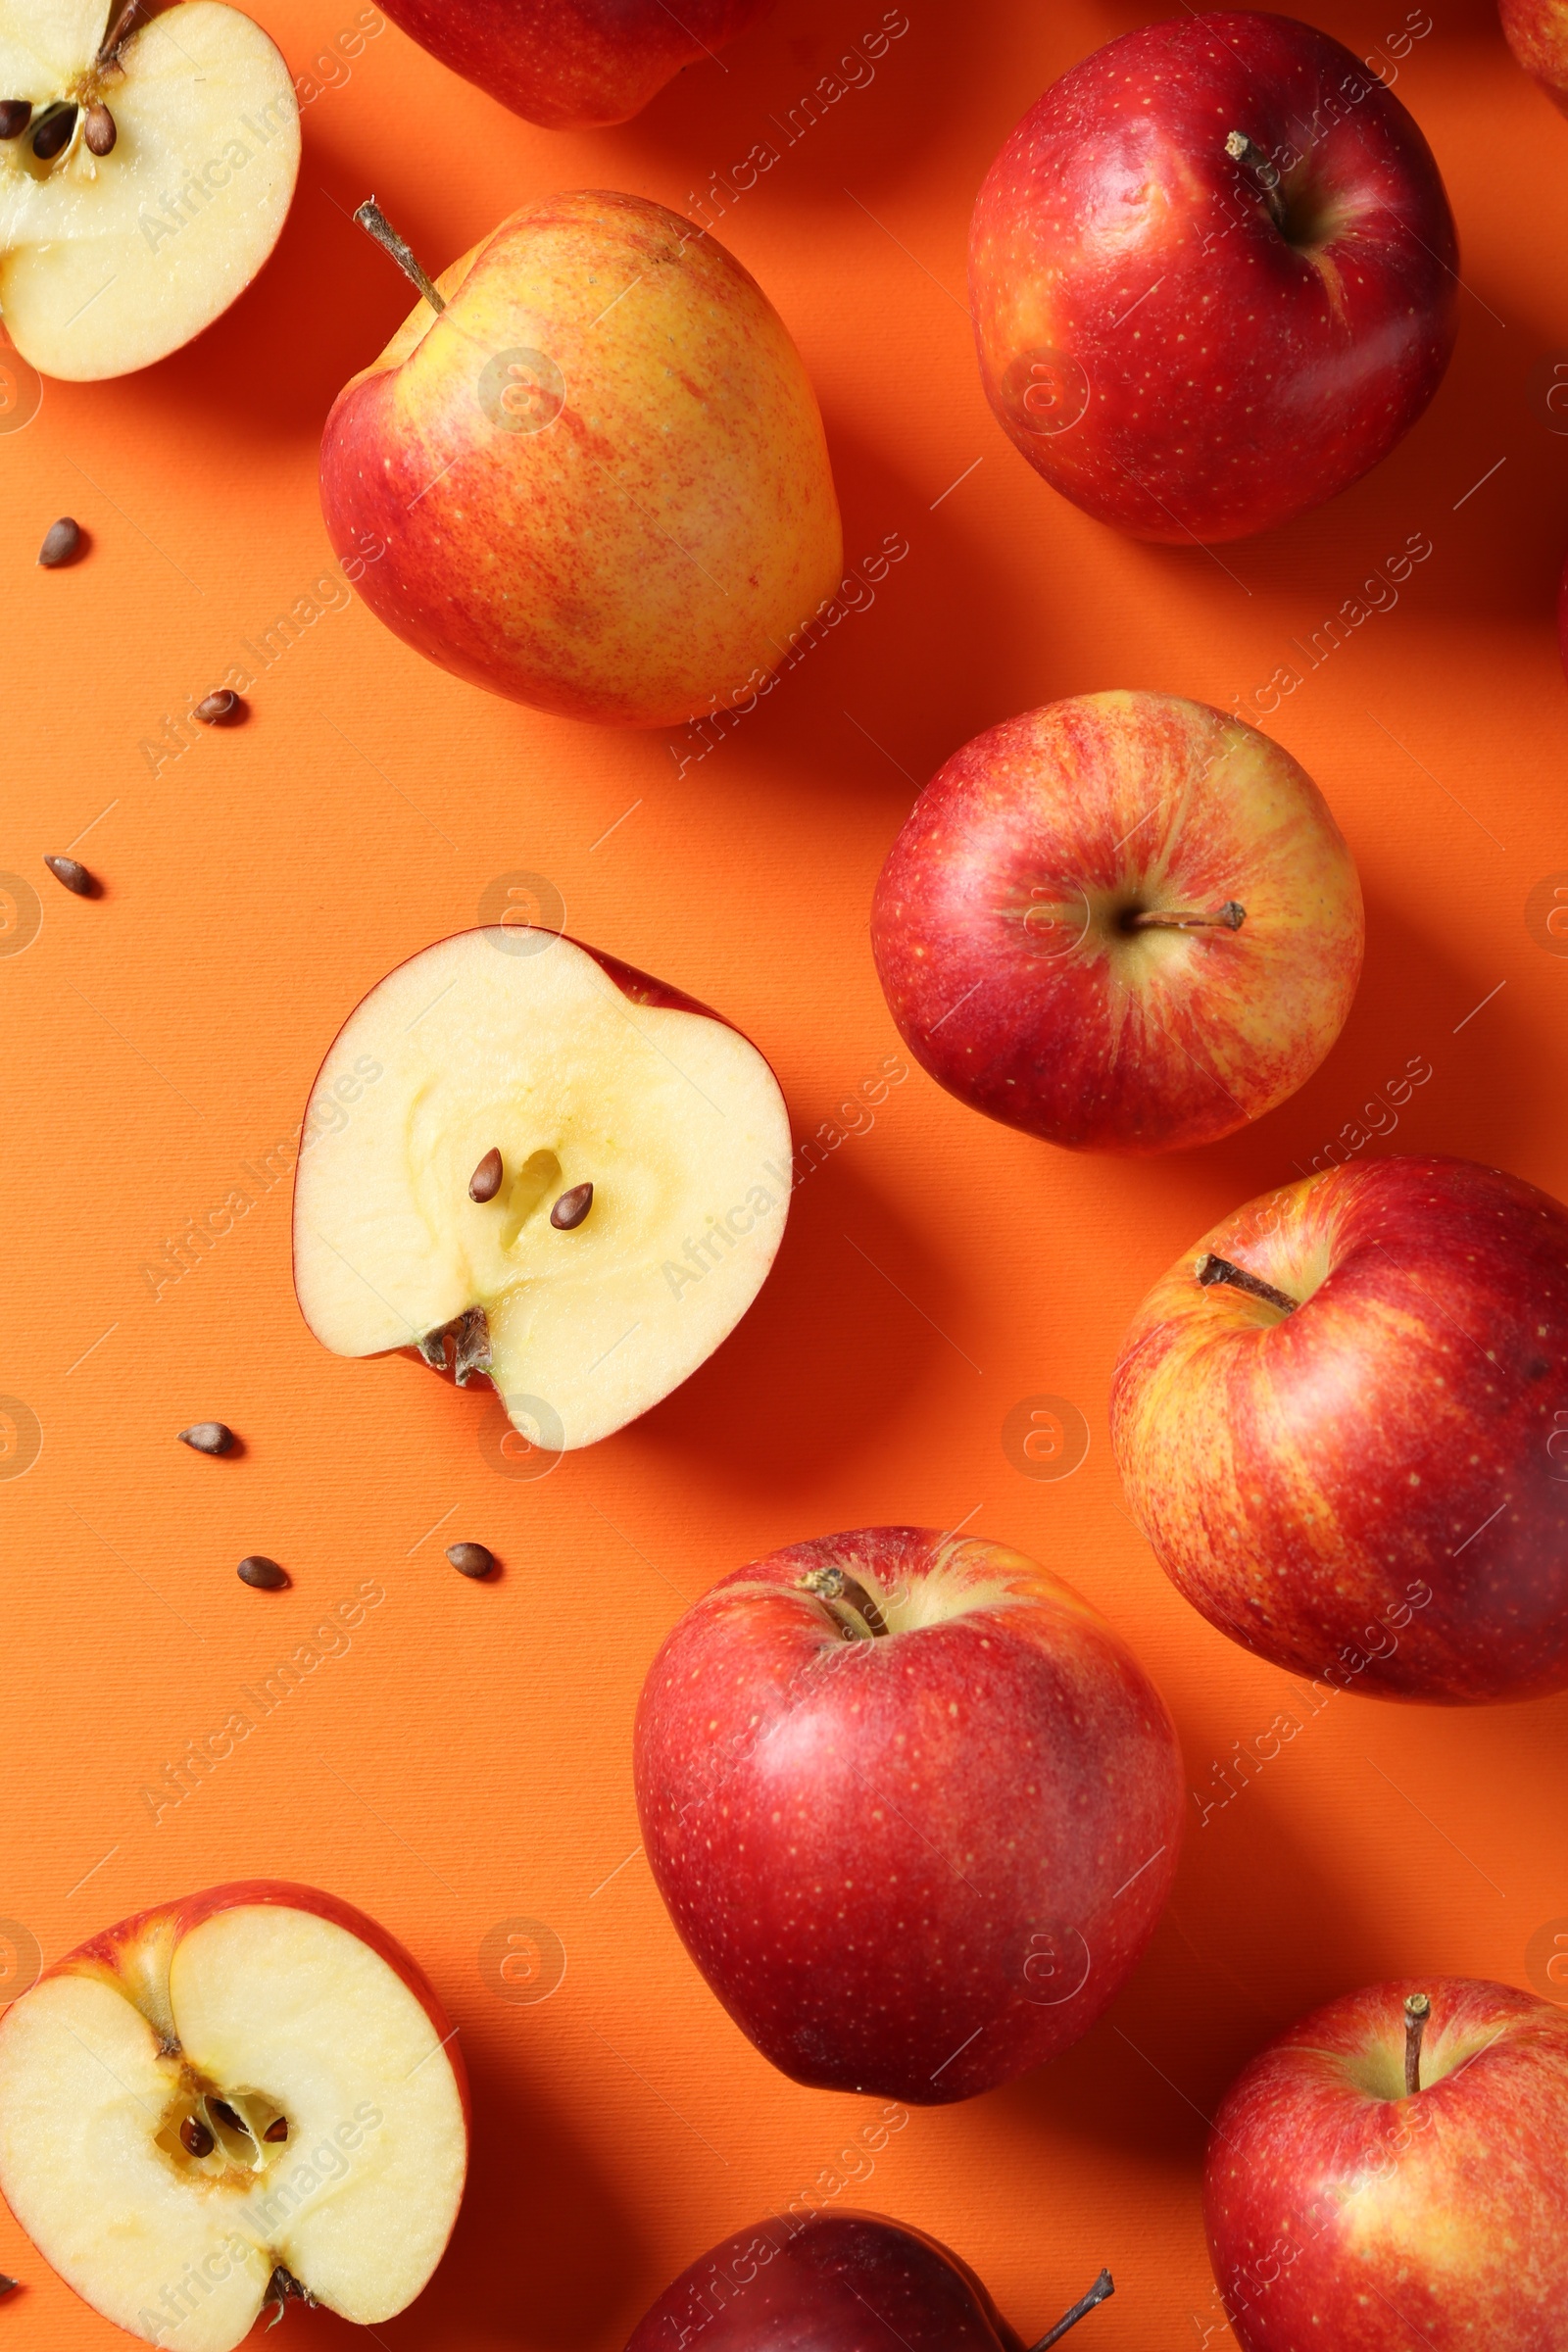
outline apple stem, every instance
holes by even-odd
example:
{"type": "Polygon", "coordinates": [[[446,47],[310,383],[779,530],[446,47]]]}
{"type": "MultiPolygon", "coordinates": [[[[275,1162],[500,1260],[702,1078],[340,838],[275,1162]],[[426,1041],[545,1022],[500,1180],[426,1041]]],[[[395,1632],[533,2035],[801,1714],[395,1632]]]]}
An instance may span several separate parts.
{"type": "Polygon", "coordinates": [[[1110,2297],[1115,2292],[1112,2277],[1108,2270],[1103,2270],[1092,2287],[1032,2348],[1032,2352],[1047,2352],[1094,2308],[1110,2297]]]}
{"type": "Polygon", "coordinates": [[[1404,2004],[1405,2034],[1404,2071],[1406,2095],[1416,2095],[1421,2089],[1420,2061],[1423,2038],[1431,2011],[1430,1997],[1423,1993],[1409,1995],[1404,2004]]]}
{"type": "Polygon", "coordinates": [[[1199,1283],[1204,1288],[1224,1284],[1263,1300],[1288,1315],[1295,1312],[1299,1302],[1259,1277],[1210,1252],[1200,1259],[1196,1270],[1199,1283]]]}
{"type": "Polygon", "coordinates": [[[1249,173],[1263,199],[1273,224],[1283,232],[1286,221],[1286,207],[1280,191],[1280,174],[1277,168],[1263,151],[1245,133],[1233,130],[1225,140],[1225,152],[1249,173]]]}
{"type": "Polygon", "coordinates": [[[1237,902],[1229,901],[1214,912],[1149,910],[1138,910],[1127,916],[1122,927],[1129,932],[1160,928],[1223,927],[1235,931],[1240,929],[1246,918],[1246,909],[1237,902]]]}
{"type": "Polygon", "coordinates": [[[827,1606],[847,1639],[858,1639],[853,1627],[846,1623],[842,1610],[851,1610],[859,1617],[873,1638],[887,1636],[890,1630],[880,1607],[868,1589],[837,1567],[811,1570],[800,1580],[801,1588],[814,1594],[827,1606]]]}
{"type": "Polygon", "coordinates": [[[357,209],[353,218],[394,260],[438,315],[447,307],[445,298],[419,263],[409,245],[393,227],[372,196],[357,209]]]}
{"type": "Polygon", "coordinates": [[[317,2298],[283,2265],[276,2265],[271,2273],[263,2303],[263,2308],[275,2303],[274,2315],[269,2326],[275,2327],[282,2318],[288,2299],[300,2299],[310,2308],[317,2308],[317,2298]]]}
{"type": "Polygon", "coordinates": [[[143,0],[127,0],[127,5],[122,9],[111,27],[94,60],[95,67],[100,70],[118,65],[120,52],[143,7],[143,0]]]}

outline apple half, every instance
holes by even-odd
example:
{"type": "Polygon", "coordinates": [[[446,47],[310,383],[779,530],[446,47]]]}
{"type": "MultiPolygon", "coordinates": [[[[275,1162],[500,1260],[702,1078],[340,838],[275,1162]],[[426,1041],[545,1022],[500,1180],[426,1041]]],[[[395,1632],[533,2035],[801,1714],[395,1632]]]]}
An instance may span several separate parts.
{"type": "Polygon", "coordinates": [[[0,139],[0,316],[22,357],[46,375],[69,380],[101,380],[147,367],[184,345],[227,309],[258,273],[278,239],[292,200],[301,151],[298,110],[289,70],[273,42],[248,16],[216,0],[189,0],[117,37],[124,11],[102,0],[0,0],[0,130],[20,129],[0,139]]]}
{"type": "Polygon", "coordinates": [[[295,1195],[294,1280],[309,1327],[335,1353],[359,1357],[412,1347],[444,1371],[450,1345],[457,1382],[487,1374],[519,1431],[549,1453],[595,1443],[644,1412],[690,1375],[734,1328],[763,1283],[782,1237],[790,1184],[788,1112],[769,1065],[739,1030],[681,993],[550,929],[499,924],[449,937],[395,969],[359,1006],[335,1041],[313,1090],[303,1127],[295,1195]]]}
{"type": "Polygon", "coordinates": [[[58,2274],[100,2314],[148,2342],[167,2337],[187,2352],[230,2352],[266,2307],[298,2297],[371,2327],[398,2314],[420,2292],[443,2253],[460,2206],[467,2162],[467,2089],[449,2021],[420,1969],[395,1939],[350,1905],[306,1886],[259,1880],[226,1886],[133,1916],[55,1964],[0,2018],[0,2187],[17,2220],[58,2274]]]}

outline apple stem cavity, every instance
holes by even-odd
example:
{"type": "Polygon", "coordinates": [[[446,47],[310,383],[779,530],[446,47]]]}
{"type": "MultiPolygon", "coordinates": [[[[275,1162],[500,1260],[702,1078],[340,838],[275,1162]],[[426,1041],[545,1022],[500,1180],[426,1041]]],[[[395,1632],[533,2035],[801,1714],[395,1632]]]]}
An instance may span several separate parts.
{"type": "Polygon", "coordinates": [[[412,249],[394,228],[372,196],[357,209],[353,218],[395,261],[438,316],[447,307],[444,297],[418,262],[412,249]]]}
{"type": "Polygon", "coordinates": [[[1220,1284],[1235,1288],[1271,1305],[1285,1315],[1295,1312],[1299,1302],[1259,1277],[1210,1252],[1200,1260],[1196,1270],[1198,1283],[1205,1288],[1220,1284]]]}
{"type": "Polygon", "coordinates": [[[1049,2352],[1049,2347],[1054,2346],[1093,2309],[1109,2298],[1115,2291],[1112,2277],[1108,2270],[1102,2270],[1096,2281],[1084,2296],[1031,2348],[1031,2352],[1049,2352]]]}
{"type": "Polygon", "coordinates": [[[886,1637],[890,1630],[880,1607],[868,1590],[860,1583],[837,1567],[809,1570],[800,1581],[800,1588],[810,1592],[821,1601],[846,1640],[886,1637]],[[851,1621],[851,1612],[861,1621],[864,1632],[851,1621]]]}
{"type": "Polygon", "coordinates": [[[1404,2053],[1404,2075],[1406,2095],[1413,2096],[1421,2091],[1420,2063],[1422,2044],[1431,2010],[1430,1997],[1423,1993],[1409,1995],[1404,2004],[1405,2042],[1404,2053]]]}
{"type": "Polygon", "coordinates": [[[1229,901],[1214,912],[1137,909],[1124,918],[1122,928],[1129,933],[1154,929],[1186,929],[1201,927],[1223,927],[1237,932],[1246,920],[1246,909],[1237,902],[1229,901]]]}
{"type": "Polygon", "coordinates": [[[1287,210],[1280,188],[1280,172],[1265,153],[1245,133],[1233,130],[1225,140],[1225,152],[1246,171],[1263,200],[1274,226],[1285,234],[1287,221],[1287,210]]]}

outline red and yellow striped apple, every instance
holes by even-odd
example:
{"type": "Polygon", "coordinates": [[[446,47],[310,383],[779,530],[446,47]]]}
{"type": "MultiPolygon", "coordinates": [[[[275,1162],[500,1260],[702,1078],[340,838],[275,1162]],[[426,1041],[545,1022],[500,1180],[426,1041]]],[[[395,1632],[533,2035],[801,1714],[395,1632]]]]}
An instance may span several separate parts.
{"type": "Polygon", "coordinates": [[[1568,113],[1568,9],[1563,0],[1498,0],[1502,30],[1515,59],[1539,83],[1558,108],[1568,113]]]}
{"type": "Polygon", "coordinates": [[[1558,2007],[1496,1983],[1437,1979],[1379,1984],[1334,2001],[1284,2033],[1245,2069],[1219,2109],[1208,2150],[1203,2194],[1210,2252],[1228,2322],[1244,2352],[1560,2352],[1568,2304],[1568,2196],[1562,2152],[1568,2143],[1568,2016],[1558,2007]]]}
{"type": "Polygon", "coordinates": [[[1260,1116],[1304,1083],[1337,1039],[1357,985],[1364,942],[1361,895],[1353,862],[1321,793],[1288,752],[1242,721],[1174,696],[1122,692],[1080,696],[1007,721],[963,746],[924,790],[888,858],[875,891],[870,931],[879,975],[900,1033],[927,1071],[964,1102],[1023,1131],[1074,1148],[1149,1152],[1211,1142],[1260,1116]]]}
{"type": "Polygon", "coordinates": [[[689,1610],[664,1642],[644,1684],[635,1730],[635,1787],[650,1868],[689,1953],[732,2018],[775,2066],[802,2082],[931,2105],[966,2098],[1027,2071],[1078,2040],[1120,1988],[1152,1936],[1175,1873],[1182,1804],[1177,1738],[1159,1695],[1129,1649],[1075,1591],[1048,1569],[998,1544],[884,1526],[789,1546],[726,1578],[689,1610]]]}
{"type": "Polygon", "coordinates": [[[1291,1672],[1388,1697],[1454,1703],[1523,1698],[1568,1687],[1568,1209],[1512,1176],[1459,1159],[1396,1157],[1338,1167],[1251,1201],[1213,1229],[1152,1288],[1134,1316],[1113,1380],[1110,1429],[1129,1502],[1161,1564],[1183,1594],[1226,1635],[1291,1672]]]}
{"type": "Polygon", "coordinates": [[[49,2264],[100,2314],[149,2342],[173,2341],[193,2352],[232,2352],[266,2306],[301,2297],[368,2327],[396,2316],[420,2292],[444,2251],[464,2193],[468,2131],[467,2087],[449,2020],[422,1971],[396,1939],[351,1905],[311,1887],[265,1880],[234,1883],[134,1915],[55,1963],[0,2018],[0,2190],[49,2264]]]}
{"type": "Polygon", "coordinates": [[[659,205],[636,197],[589,191],[547,199],[519,210],[436,280],[440,313],[423,298],[375,363],[346,385],[327,419],[319,468],[327,533],[370,609],[409,644],[463,679],[554,711],[624,726],[675,725],[765,679],[840,579],[843,537],[817,403],[790,334],[758,284],[713,238],[659,205]]]}

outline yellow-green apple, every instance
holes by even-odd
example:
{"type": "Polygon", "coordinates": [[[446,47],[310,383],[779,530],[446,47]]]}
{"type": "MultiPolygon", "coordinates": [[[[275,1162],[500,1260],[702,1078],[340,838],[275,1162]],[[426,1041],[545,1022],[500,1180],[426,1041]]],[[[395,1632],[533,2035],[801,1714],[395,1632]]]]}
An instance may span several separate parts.
{"type": "MultiPolygon", "coordinates": [[[[770,2216],[753,2228],[739,2230],[687,2268],[656,2300],[631,2335],[625,2352],[680,2352],[700,2329],[708,2352],[869,2352],[873,2345],[898,2343],[906,2352],[1025,2352],[1025,2339],[1004,2319],[977,2276],[956,2254],[931,2235],[874,2214],[845,2209],[770,2216]]],[[[1109,2272],[1102,2272],[1093,2286],[1035,2344],[1032,2352],[1045,2352],[1115,2290],[1109,2272]]],[[[887,2127],[868,2127],[886,2144],[887,2127]]]]}
{"type": "Polygon", "coordinates": [[[387,0],[385,13],[432,54],[516,113],[546,127],[571,129],[618,124],[636,114],[684,67],[713,55],[765,10],[770,0],[682,0],[674,11],[662,0],[387,0]]]}
{"type": "Polygon", "coordinates": [[[369,2327],[396,2316],[421,2291],[446,2247],[464,2190],[468,2130],[467,2091],[450,2022],[418,1965],[391,1936],[348,1903],[310,1887],[264,1880],[230,1884],[137,1914],[53,1964],[0,2018],[0,2188],[19,2222],[56,2271],[98,2312],[134,2335],[199,2352],[230,2352],[266,2306],[301,2297],[369,2327]]]}
{"type": "Polygon", "coordinates": [[[1282,2034],[1245,2069],[1220,2107],[1207,2153],[1205,2206],[1210,2252],[1228,2322],[1245,2352],[1559,2352],[1568,2303],[1568,2018],[1560,2008],[1499,1984],[1440,1978],[1380,1984],[1334,2001],[1282,2034]]]}
{"type": "Polygon", "coordinates": [[[1002,148],[975,205],[969,281],[984,390],[1004,429],[1045,478],[1093,515],[1145,538],[1187,544],[1231,539],[1275,525],[1327,500],[1382,460],[1429,405],[1456,337],[1457,243],[1447,199],[1428,143],[1400,102],[1336,39],[1287,17],[1251,12],[1195,13],[1122,34],[1050,87],[1002,148]]]}
{"type": "Polygon", "coordinates": [[[1502,30],[1517,62],[1540,82],[1545,92],[1559,108],[1568,113],[1568,11],[1563,0],[1498,0],[1502,30]]]}
{"type": "Polygon", "coordinates": [[[681,992],[546,928],[501,924],[455,935],[402,963],[360,1004],[331,1046],[305,1110],[295,1190],[294,1284],[307,1323],[327,1348],[354,1357],[413,1347],[443,1371],[450,1341],[457,1381],[487,1374],[522,1434],[545,1457],[597,1441],[649,1408],[696,1369],[739,1322],[772,1265],[787,1215],[791,1148],[786,1105],[766,1060],[736,1028],[681,992]]]}
{"type": "Polygon", "coordinates": [[[462,678],[557,712],[630,726],[676,724],[764,679],[840,578],[843,540],[820,416],[798,351],[763,292],[715,240],[659,205],[631,196],[593,192],[557,196],[517,211],[437,280],[439,314],[424,298],[373,365],[343,389],[326,422],[320,487],[328,533],[374,612],[410,644],[462,678]],[[386,552],[368,564],[357,552],[374,540],[386,552]]]}
{"type": "Polygon", "coordinates": [[[1130,1503],[1160,1563],[1185,1596],[1226,1635],[1289,1671],[1390,1697],[1458,1703],[1520,1698],[1568,1687],[1568,1472],[1562,1400],[1568,1394],[1568,1210],[1515,1177],[1459,1159],[1396,1157],[1338,1167],[1249,1202],[1184,1254],[1142,1302],[1124,1343],[1111,1393],[1111,1435],[1130,1503]]]}
{"type": "Polygon", "coordinates": [[[958,750],[922,793],[888,858],[875,890],[870,934],[881,982],[903,1037],[927,1071],[960,1100],[1007,1124],[1065,1146],[1145,1153],[1210,1142],[1260,1116],[1304,1083],[1338,1037],[1357,984],[1363,950],[1363,907],[1354,864],[1321,793],[1288,752],[1240,720],[1173,696],[1121,692],[1076,697],[1002,723],[958,750]]]}
{"type": "Polygon", "coordinates": [[[298,110],[288,67],[272,42],[250,18],[217,0],[185,0],[152,20],[110,0],[0,0],[0,313],[21,356],[45,374],[77,381],[115,376],[148,366],[182,346],[225,311],[258,273],[277,241],[291,203],[301,154],[298,110]]]}
{"type": "Polygon", "coordinates": [[[1124,1983],[1152,1935],[1175,1873],[1182,1803],[1177,1737],[1158,1693],[1130,1650],[1079,1594],[1050,1570],[999,1544],[886,1526],[834,1535],[787,1547],[725,1578],[680,1619],[648,1673],[635,1725],[635,1786],[649,1866],[689,1953],[729,2014],[775,2067],[805,2083],[932,2105],[968,2097],[1022,2074],[1079,2039],[1124,1983]]]}

